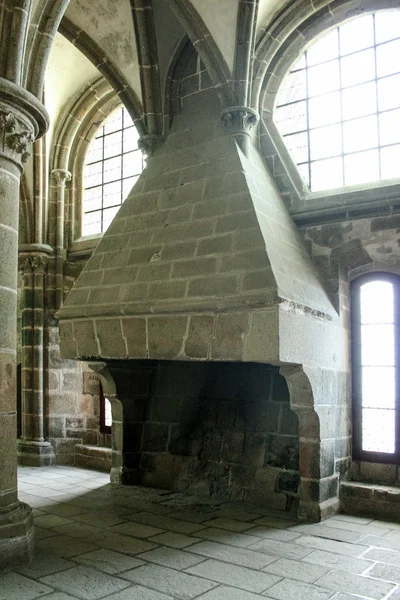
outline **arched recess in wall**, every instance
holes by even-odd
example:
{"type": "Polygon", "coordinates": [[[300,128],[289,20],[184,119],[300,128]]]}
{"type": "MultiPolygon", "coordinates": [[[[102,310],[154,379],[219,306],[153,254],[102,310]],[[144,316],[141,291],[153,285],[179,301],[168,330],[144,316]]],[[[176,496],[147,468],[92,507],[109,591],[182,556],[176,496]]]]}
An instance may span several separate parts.
{"type": "MultiPolygon", "coordinates": [[[[65,216],[65,229],[69,247],[80,234],[81,220],[83,171],[86,152],[101,123],[121,104],[121,98],[103,77],[99,77],[85,88],[71,103],[63,120],[57,128],[55,134],[55,141],[50,159],[51,170],[61,169],[71,172],[72,180],[68,188],[68,193],[66,197],[65,216]]],[[[133,120],[140,134],[144,133],[141,127],[141,114],[136,113],[133,120]]],[[[54,180],[51,185],[55,186],[54,180]]]]}
{"type": "Polygon", "coordinates": [[[273,120],[273,113],[277,93],[291,66],[302,53],[324,33],[348,20],[381,10],[400,9],[400,4],[387,0],[368,0],[358,1],[336,0],[332,2],[323,0],[316,11],[310,3],[300,12],[292,2],[286,6],[275,18],[259,39],[257,43],[254,74],[253,101],[259,108],[263,123],[262,136],[262,153],[266,159],[282,195],[287,199],[289,205],[303,206],[309,192],[273,120]]]}
{"type": "Polygon", "coordinates": [[[195,54],[197,58],[197,53],[190,39],[186,36],[183,37],[174,54],[171,60],[166,80],[164,103],[164,113],[163,117],[164,125],[164,132],[167,136],[174,116],[179,113],[181,108],[180,103],[180,91],[182,76],[189,61],[195,54]]]}
{"type": "Polygon", "coordinates": [[[232,76],[224,57],[207,27],[199,14],[193,5],[189,0],[166,0],[178,19],[181,23],[188,36],[203,62],[216,89],[222,109],[236,104],[235,96],[232,87],[232,76]]]}

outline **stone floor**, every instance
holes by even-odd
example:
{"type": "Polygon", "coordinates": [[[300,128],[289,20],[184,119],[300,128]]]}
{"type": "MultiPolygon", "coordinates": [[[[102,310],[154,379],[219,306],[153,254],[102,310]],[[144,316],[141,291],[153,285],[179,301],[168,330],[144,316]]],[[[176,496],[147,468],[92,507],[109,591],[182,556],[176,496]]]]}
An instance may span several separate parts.
{"type": "Polygon", "coordinates": [[[35,508],[37,555],[30,565],[0,574],[0,600],[33,600],[42,596],[48,600],[174,600],[262,600],[328,600],[383,599],[400,600],[400,524],[339,515],[320,524],[302,525],[280,519],[271,512],[253,506],[234,503],[216,503],[174,493],[146,488],[111,487],[105,474],[70,467],[20,468],[20,497],[35,508]]]}

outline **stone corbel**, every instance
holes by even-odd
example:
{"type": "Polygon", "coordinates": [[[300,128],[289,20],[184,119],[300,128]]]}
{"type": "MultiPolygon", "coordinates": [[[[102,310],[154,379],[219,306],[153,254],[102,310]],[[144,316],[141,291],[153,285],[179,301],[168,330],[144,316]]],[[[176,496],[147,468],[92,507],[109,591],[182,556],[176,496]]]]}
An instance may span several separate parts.
{"type": "Polygon", "coordinates": [[[157,134],[149,134],[147,135],[143,135],[138,141],[138,145],[139,147],[145,155],[150,157],[154,152],[164,141],[164,136],[157,134]]]}
{"type": "Polygon", "coordinates": [[[68,170],[64,169],[52,169],[51,174],[54,178],[57,184],[57,187],[65,187],[66,183],[71,181],[72,177],[72,175],[68,170]]]}
{"type": "Polygon", "coordinates": [[[247,157],[252,131],[259,121],[259,116],[257,112],[249,107],[243,106],[232,106],[223,110],[221,116],[222,124],[224,129],[228,135],[234,135],[239,145],[247,157]]]}
{"type": "Polygon", "coordinates": [[[31,264],[33,271],[38,272],[40,272],[44,274],[47,269],[49,261],[49,259],[47,256],[39,255],[32,255],[30,258],[31,264]]]}
{"type": "Polygon", "coordinates": [[[35,137],[33,127],[30,127],[28,123],[25,123],[10,112],[0,109],[0,151],[12,159],[22,163],[26,162],[30,155],[26,148],[33,142],[35,137]]]}

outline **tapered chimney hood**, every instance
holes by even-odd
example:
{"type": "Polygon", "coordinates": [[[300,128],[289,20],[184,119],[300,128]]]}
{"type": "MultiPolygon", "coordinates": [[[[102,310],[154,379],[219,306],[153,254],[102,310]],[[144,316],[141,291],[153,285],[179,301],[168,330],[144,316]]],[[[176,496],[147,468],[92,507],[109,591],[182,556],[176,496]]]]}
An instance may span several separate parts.
{"type": "Polygon", "coordinates": [[[234,136],[224,128],[217,110],[206,112],[203,107],[213,105],[208,101],[199,108],[175,117],[172,129],[165,143],[148,159],[146,168],[78,278],[59,313],[62,353],[66,358],[95,360],[146,358],[188,360],[235,360],[269,362],[300,362],[305,348],[296,348],[296,330],[307,326],[307,318],[321,322],[333,319],[336,313],[299,235],[257,149],[250,145],[246,156],[234,136]]]}

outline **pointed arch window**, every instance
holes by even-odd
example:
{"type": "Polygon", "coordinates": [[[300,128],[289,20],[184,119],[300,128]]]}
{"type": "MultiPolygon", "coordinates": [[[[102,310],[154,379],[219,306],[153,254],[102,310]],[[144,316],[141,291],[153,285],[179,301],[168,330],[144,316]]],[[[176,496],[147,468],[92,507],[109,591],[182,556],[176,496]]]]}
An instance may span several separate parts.
{"type": "Polygon", "coordinates": [[[354,457],[361,460],[400,463],[400,338],[399,334],[400,318],[400,277],[389,273],[372,273],[356,279],[352,285],[351,307],[352,319],[352,373],[353,395],[353,429],[354,457]]]}
{"type": "Polygon", "coordinates": [[[400,47],[400,11],[383,10],[378,12],[354,19],[332,30],[317,41],[298,59],[284,79],[277,95],[274,113],[274,121],[305,182],[313,192],[400,178],[400,47]]]}
{"type": "Polygon", "coordinates": [[[102,233],[106,230],[143,170],[144,166],[143,154],[138,146],[139,134],[127,110],[121,106],[114,111],[100,126],[87,151],[83,179],[82,228],[82,236],[102,233]]]}

